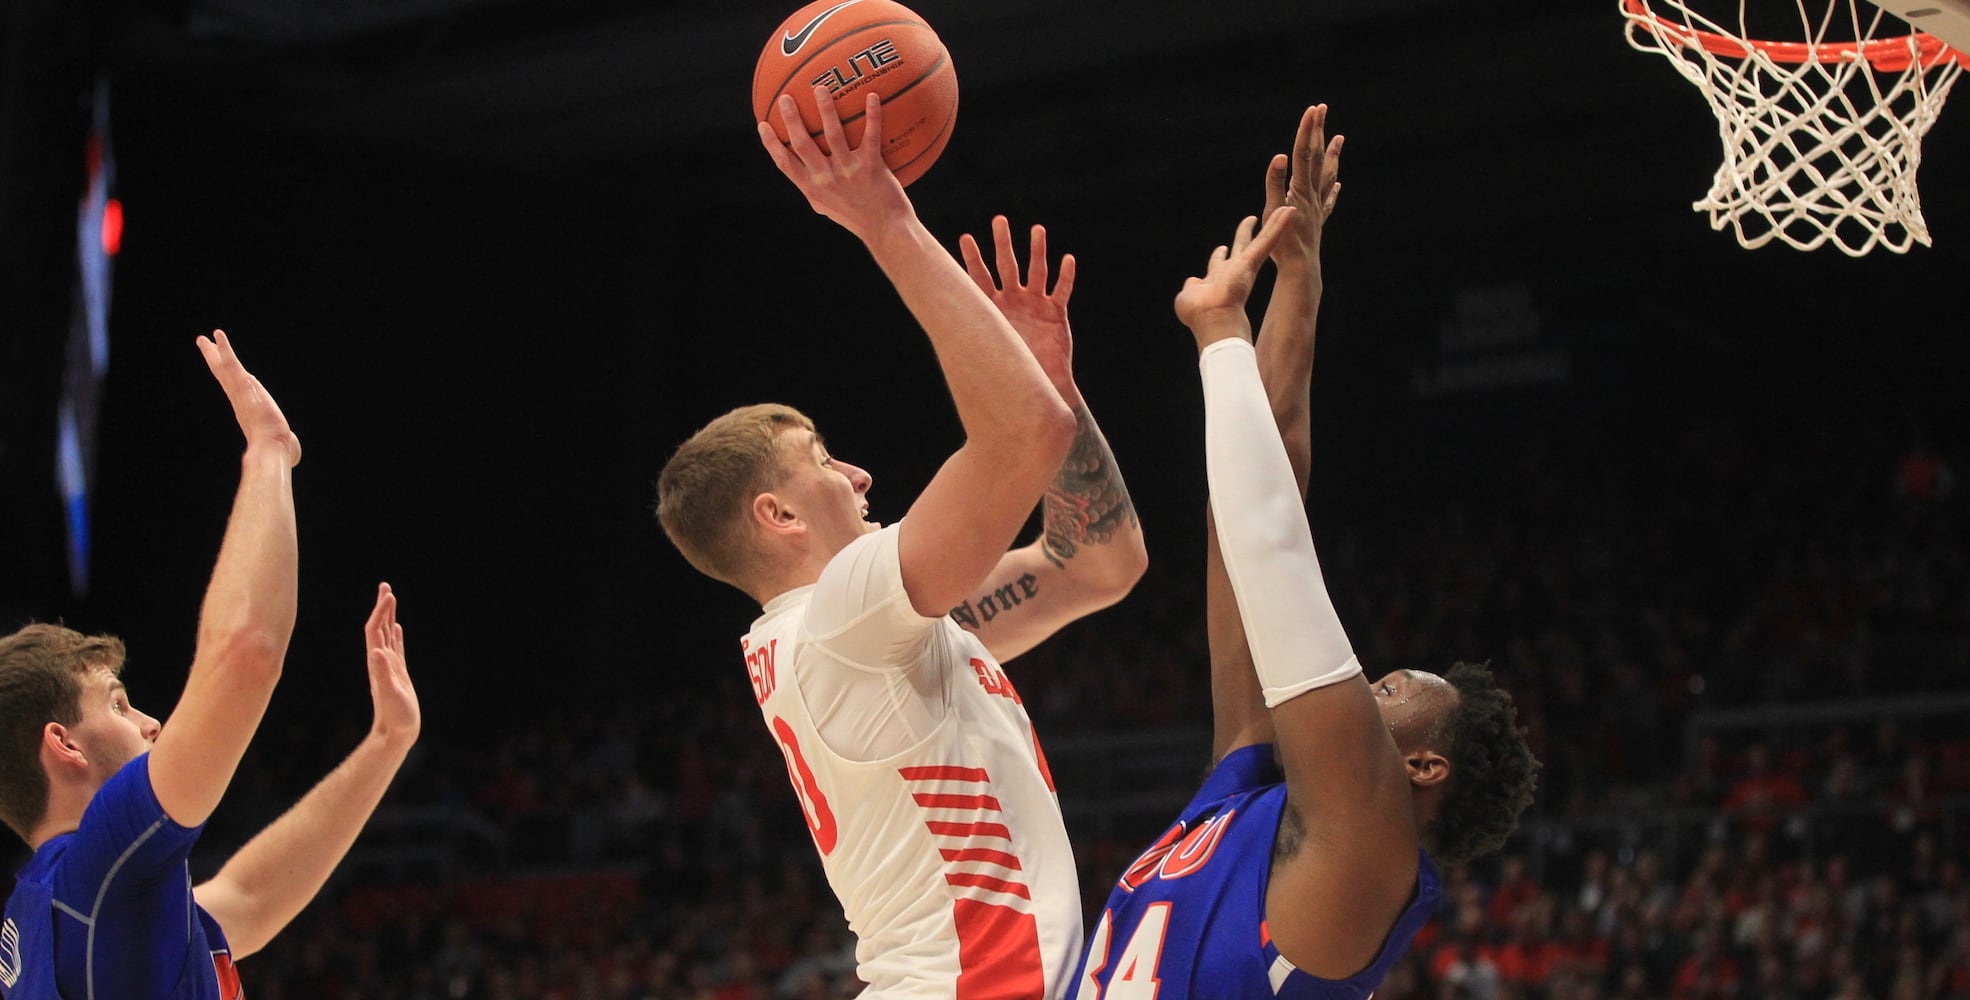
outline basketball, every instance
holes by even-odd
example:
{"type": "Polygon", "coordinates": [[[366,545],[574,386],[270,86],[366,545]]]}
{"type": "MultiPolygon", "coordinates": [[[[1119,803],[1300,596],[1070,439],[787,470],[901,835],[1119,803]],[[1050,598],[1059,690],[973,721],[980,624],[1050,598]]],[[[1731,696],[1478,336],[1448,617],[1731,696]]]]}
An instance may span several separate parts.
{"type": "Polygon", "coordinates": [[[902,184],[911,184],[935,162],[949,140],[957,109],[958,87],[950,55],[937,35],[921,17],[893,0],[817,0],[793,13],[769,38],[756,67],[751,93],[755,120],[769,123],[784,143],[789,136],[775,105],[780,93],[793,95],[808,133],[826,150],[812,87],[821,84],[833,92],[849,144],[858,144],[865,128],[864,101],[871,88],[883,98],[883,158],[902,184]]]}

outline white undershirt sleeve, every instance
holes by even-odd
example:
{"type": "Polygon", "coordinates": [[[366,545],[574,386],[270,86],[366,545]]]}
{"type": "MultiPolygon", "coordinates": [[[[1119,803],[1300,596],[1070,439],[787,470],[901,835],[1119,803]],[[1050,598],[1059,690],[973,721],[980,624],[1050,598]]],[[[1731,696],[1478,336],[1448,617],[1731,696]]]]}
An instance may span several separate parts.
{"type": "Polygon", "coordinates": [[[1219,541],[1267,706],[1273,707],[1310,690],[1348,680],[1362,672],[1324,584],[1303,504],[1262,383],[1253,346],[1240,338],[1211,343],[1199,356],[1206,415],[1206,467],[1219,541]]]}
{"type": "Polygon", "coordinates": [[[894,525],[854,540],[829,562],[811,593],[803,623],[804,651],[794,670],[801,698],[823,739],[834,753],[853,761],[876,760],[899,753],[923,740],[944,719],[944,676],[953,664],[937,639],[944,632],[940,618],[917,615],[902,584],[898,547],[899,528],[894,525]]]}

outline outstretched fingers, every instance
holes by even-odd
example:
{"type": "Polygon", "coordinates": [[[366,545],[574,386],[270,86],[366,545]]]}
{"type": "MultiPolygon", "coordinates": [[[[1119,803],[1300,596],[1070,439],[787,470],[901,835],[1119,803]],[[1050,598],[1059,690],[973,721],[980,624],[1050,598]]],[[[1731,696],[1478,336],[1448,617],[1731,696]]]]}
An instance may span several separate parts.
{"type": "Polygon", "coordinates": [[[1338,135],[1328,137],[1325,130],[1328,111],[1327,105],[1321,104],[1308,109],[1303,118],[1295,143],[1293,189],[1299,204],[1309,207],[1319,205],[1323,220],[1337,202],[1339,184],[1337,178],[1340,154],[1346,137],[1338,135]]]}
{"type": "Polygon", "coordinates": [[[214,330],[212,336],[197,338],[196,343],[209,369],[225,394],[238,424],[249,443],[278,443],[286,453],[290,468],[299,462],[301,451],[298,438],[294,435],[278,405],[257,378],[244,368],[224,331],[214,330]]]}
{"type": "Polygon", "coordinates": [[[994,247],[994,261],[991,265],[985,261],[982,250],[976,238],[967,232],[960,237],[960,252],[967,272],[977,286],[990,297],[996,298],[1008,288],[1017,288],[1019,284],[1017,262],[1011,250],[1008,219],[1001,214],[992,219],[991,225],[994,247]],[[1006,280],[1007,262],[1011,262],[1011,279],[1006,280]]]}
{"type": "Polygon", "coordinates": [[[215,329],[210,336],[201,336],[196,339],[197,345],[208,366],[217,375],[231,354],[230,346],[223,331],[215,329]]]}
{"type": "Polygon", "coordinates": [[[396,598],[388,583],[380,583],[377,598],[364,627],[367,644],[373,653],[382,652],[398,645],[396,638],[398,631],[395,618],[396,598]]]}
{"type": "Polygon", "coordinates": [[[1247,216],[1241,220],[1235,232],[1232,244],[1228,247],[1221,245],[1213,252],[1207,273],[1214,276],[1222,267],[1233,266],[1256,273],[1259,265],[1269,254],[1295,216],[1297,210],[1288,204],[1273,210],[1267,217],[1263,227],[1259,227],[1257,216],[1247,216]]]}
{"type": "Polygon", "coordinates": [[[394,745],[405,748],[415,741],[421,726],[421,712],[414,686],[408,673],[403,628],[396,620],[396,598],[389,585],[379,584],[377,602],[365,627],[369,647],[367,663],[375,715],[372,731],[394,745]]]}
{"type": "Polygon", "coordinates": [[[1046,294],[1049,274],[1046,233],[1042,225],[1036,224],[1031,228],[1029,242],[1029,254],[1024,285],[1028,288],[1043,295],[1046,294]]]}
{"type": "MultiPolygon", "coordinates": [[[[1246,256],[1255,262],[1266,257],[1295,218],[1297,211],[1293,206],[1288,205],[1273,211],[1256,234],[1249,237],[1243,250],[1246,256]]],[[[1241,225],[1241,232],[1246,230],[1256,221],[1249,216],[1241,225]]]]}
{"type": "Polygon", "coordinates": [[[1329,216],[1337,202],[1341,185],[1337,178],[1340,154],[1345,141],[1345,136],[1335,135],[1327,144],[1322,160],[1319,188],[1323,193],[1321,200],[1323,218],[1329,216]]]}
{"type": "Polygon", "coordinates": [[[988,297],[999,292],[997,282],[983,258],[982,252],[976,239],[969,232],[960,235],[960,253],[967,273],[973,281],[988,297]]]}
{"type": "Polygon", "coordinates": [[[1312,205],[1315,178],[1323,176],[1322,156],[1325,146],[1324,129],[1328,105],[1319,104],[1308,108],[1303,114],[1295,139],[1293,158],[1294,164],[1291,181],[1292,194],[1304,204],[1312,205]]]}
{"type": "Polygon", "coordinates": [[[992,266],[986,263],[976,239],[969,234],[960,236],[960,251],[968,273],[979,287],[989,295],[1008,290],[1036,292],[1062,305],[1071,294],[1073,267],[1071,254],[1063,258],[1058,284],[1050,296],[1046,289],[1050,274],[1046,233],[1042,225],[1033,225],[1029,238],[1029,256],[1023,272],[1012,242],[1009,220],[1002,214],[992,219],[995,274],[992,266]]]}
{"type": "Polygon", "coordinates": [[[1053,291],[1049,298],[1063,308],[1068,304],[1073,290],[1076,271],[1076,259],[1071,253],[1063,255],[1053,291]]]}
{"type": "Polygon", "coordinates": [[[1023,285],[1019,263],[1012,246],[1009,219],[1004,215],[995,215],[992,221],[995,261],[1000,285],[1004,288],[1017,288],[1023,285]]]}
{"type": "Polygon", "coordinates": [[[231,398],[250,379],[224,331],[215,329],[211,335],[197,337],[196,343],[210,371],[231,398]]]}
{"type": "Polygon", "coordinates": [[[1268,217],[1272,211],[1286,203],[1291,173],[1291,162],[1287,154],[1275,154],[1269,162],[1265,180],[1265,213],[1268,217]]]}
{"type": "Polygon", "coordinates": [[[1244,256],[1246,250],[1252,242],[1254,233],[1257,227],[1258,216],[1245,216],[1240,222],[1235,232],[1231,250],[1232,256],[1244,256]]]}

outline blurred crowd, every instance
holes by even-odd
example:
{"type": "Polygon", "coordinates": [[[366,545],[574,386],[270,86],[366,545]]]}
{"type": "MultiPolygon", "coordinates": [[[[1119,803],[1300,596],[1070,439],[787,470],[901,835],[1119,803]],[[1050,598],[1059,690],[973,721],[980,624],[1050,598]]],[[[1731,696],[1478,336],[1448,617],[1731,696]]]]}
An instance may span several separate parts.
{"type": "MultiPolygon", "coordinates": [[[[1315,504],[1316,531],[1330,588],[1369,671],[1487,659],[1512,691],[1544,769],[1539,799],[1503,855],[1449,872],[1445,906],[1379,994],[1380,998],[1970,998],[1970,727],[1947,699],[1970,697],[1970,579],[1965,512],[1948,463],[1925,448],[1886,449],[1862,436],[1805,441],[1722,424],[1661,441],[1611,464],[1604,455],[1543,453],[1496,472],[1481,500],[1315,504]]],[[[854,995],[852,940],[822,877],[775,746],[764,734],[737,659],[703,695],[558,709],[485,740],[426,739],[343,872],[287,933],[241,968],[256,999],[803,1000],[854,995]]],[[[1162,558],[1130,599],[1021,658],[1011,668],[1043,739],[1209,725],[1199,557],[1162,558]]],[[[207,862],[278,811],[293,777],[247,773],[208,837],[207,862]]],[[[1090,907],[1167,819],[1076,840],[1090,907]]],[[[321,773],[317,762],[297,751],[294,775],[321,773]]]]}

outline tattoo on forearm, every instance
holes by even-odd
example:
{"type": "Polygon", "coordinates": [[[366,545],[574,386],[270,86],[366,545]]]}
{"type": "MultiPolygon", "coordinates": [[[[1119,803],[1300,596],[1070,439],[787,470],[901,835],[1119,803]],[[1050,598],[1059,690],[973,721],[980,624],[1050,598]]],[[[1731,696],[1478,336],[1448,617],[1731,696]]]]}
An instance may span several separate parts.
{"type": "Polygon", "coordinates": [[[1108,543],[1122,527],[1134,528],[1139,521],[1114,456],[1088,409],[1077,409],[1078,431],[1073,445],[1045,499],[1042,550],[1052,564],[1064,568],[1066,561],[1074,557],[1083,545],[1108,543]]]}
{"type": "Polygon", "coordinates": [[[975,630],[984,622],[989,622],[1002,613],[1009,611],[1038,594],[1038,579],[1028,572],[980,597],[976,602],[967,601],[949,611],[949,617],[966,630],[975,630]]]}

